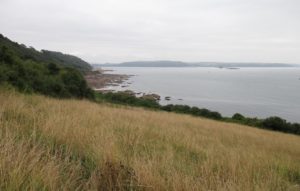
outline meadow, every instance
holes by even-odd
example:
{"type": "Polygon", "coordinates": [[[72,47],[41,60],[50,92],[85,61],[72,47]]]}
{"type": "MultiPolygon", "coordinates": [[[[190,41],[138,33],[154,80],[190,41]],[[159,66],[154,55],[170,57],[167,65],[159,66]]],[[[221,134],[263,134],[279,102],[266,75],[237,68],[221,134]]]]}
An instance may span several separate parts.
{"type": "Polygon", "coordinates": [[[193,116],[105,103],[95,103],[87,100],[67,99],[56,99],[38,95],[21,94],[13,90],[0,89],[0,190],[246,190],[300,190],[300,136],[265,130],[232,123],[221,122],[193,116]]]}

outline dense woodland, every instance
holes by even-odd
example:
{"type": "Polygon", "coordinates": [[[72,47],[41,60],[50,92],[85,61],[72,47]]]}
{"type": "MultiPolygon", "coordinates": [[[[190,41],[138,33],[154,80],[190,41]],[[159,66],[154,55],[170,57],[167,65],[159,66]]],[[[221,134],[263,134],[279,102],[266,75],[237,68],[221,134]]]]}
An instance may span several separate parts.
{"type": "Polygon", "coordinates": [[[82,73],[86,70],[90,68],[90,66],[87,67],[84,63],[79,65],[76,61],[81,60],[73,56],[70,56],[59,53],[47,51],[39,52],[32,48],[28,48],[24,45],[20,45],[9,40],[1,35],[0,38],[0,83],[11,85],[24,92],[34,92],[55,97],[66,98],[70,97],[83,98],[92,98],[93,94],[92,90],[87,85],[82,73]]]}
{"type": "Polygon", "coordinates": [[[88,63],[81,59],[77,57],[59,52],[50,51],[46,50],[37,51],[36,49],[32,47],[28,47],[25,45],[14,42],[0,34],[0,47],[5,47],[19,57],[20,59],[25,60],[30,60],[35,61],[41,63],[49,63],[51,62],[62,66],[74,68],[79,70],[80,71],[87,71],[92,69],[92,68],[88,63]]]}

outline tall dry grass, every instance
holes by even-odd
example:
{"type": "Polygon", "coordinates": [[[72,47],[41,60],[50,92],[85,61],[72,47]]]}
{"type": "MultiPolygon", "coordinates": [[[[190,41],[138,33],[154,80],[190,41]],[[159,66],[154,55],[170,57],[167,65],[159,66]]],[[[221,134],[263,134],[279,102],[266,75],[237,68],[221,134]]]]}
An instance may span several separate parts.
{"type": "Polygon", "coordinates": [[[263,130],[235,124],[225,123],[183,115],[160,112],[148,111],[143,109],[104,104],[97,104],[86,101],[70,100],[59,100],[33,95],[24,95],[11,91],[1,90],[0,95],[0,190],[300,190],[300,137],[296,136],[263,130]]]}

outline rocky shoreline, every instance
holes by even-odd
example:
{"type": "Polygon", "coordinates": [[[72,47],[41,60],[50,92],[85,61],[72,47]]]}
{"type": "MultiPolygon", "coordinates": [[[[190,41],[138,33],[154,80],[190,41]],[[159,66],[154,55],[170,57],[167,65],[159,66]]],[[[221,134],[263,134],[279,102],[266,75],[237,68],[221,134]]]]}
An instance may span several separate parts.
{"type": "MultiPolygon", "coordinates": [[[[109,70],[97,69],[98,70],[91,71],[85,74],[85,78],[87,82],[89,87],[96,91],[103,93],[111,92],[115,92],[115,90],[104,89],[109,86],[120,86],[123,88],[127,87],[127,85],[123,83],[130,79],[129,78],[133,76],[134,75],[118,74],[114,74],[106,73],[111,71],[113,70],[109,70]]],[[[119,91],[127,94],[132,96],[139,97],[145,99],[152,100],[158,102],[162,99],[164,99],[166,101],[170,101],[172,97],[168,96],[167,96],[163,98],[159,95],[154,93],[150,93],[148,94],[141,92],[135,92],[131,90],[126,90],[122,91],[119,91]]]]}
{"type": "Polygon", "coordinates": [[[112,70],[108,70],[96,69],[98,70],[91,71],[85,74],[85,78],[87,82],[89,87],[96,91],[102,91],[105,87],[110,86],[117,86],[123,83],[128,80],[131,76],[132,75],[118,74],[113,74],[105,73],[112,70]]]}

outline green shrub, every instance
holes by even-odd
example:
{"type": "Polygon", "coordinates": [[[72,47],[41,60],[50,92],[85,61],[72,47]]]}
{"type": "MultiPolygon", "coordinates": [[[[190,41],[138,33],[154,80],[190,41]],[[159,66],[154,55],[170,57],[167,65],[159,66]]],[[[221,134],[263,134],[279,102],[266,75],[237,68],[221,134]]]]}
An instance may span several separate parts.
{"type": "Polygon", "coordinates": [[[262,122],[263,127],[274,130],[279,131],[279,130],[283,130],[285,129],[287,125],[286,121],[278,117],[270,117],[266,119],[262,122]]]}
{"type": "Polygon", "coordinates": [[[296,134],[300,134],[300,124],[296,123],[290,123],[285,120],[275,116],[276,117],[270,117],[262,121],[261,126],[263,128],[272,130],[277,131],[283,132],[296,134]]]}
{"type": "Polygon", "coordinates": [[[238,113],[235,113],[232,117],[232,119],[240,121],[244,120],[246,118],[244,116],[238,113]]]}
{"type": "Polygon", "coordinates": [[[139,98],[134,95],[124,92],[120,92],[112,93],[114,92],[110,92],[106,93],[96,93],[96,100],[101,101],[99,100],[104,100],[112,103],[123,104],[134,106],[139,106],[149,108],[154,108],[156,109],[160,107],[159,103],[156,101],[151,99],[147,99],[139,98]]]}

